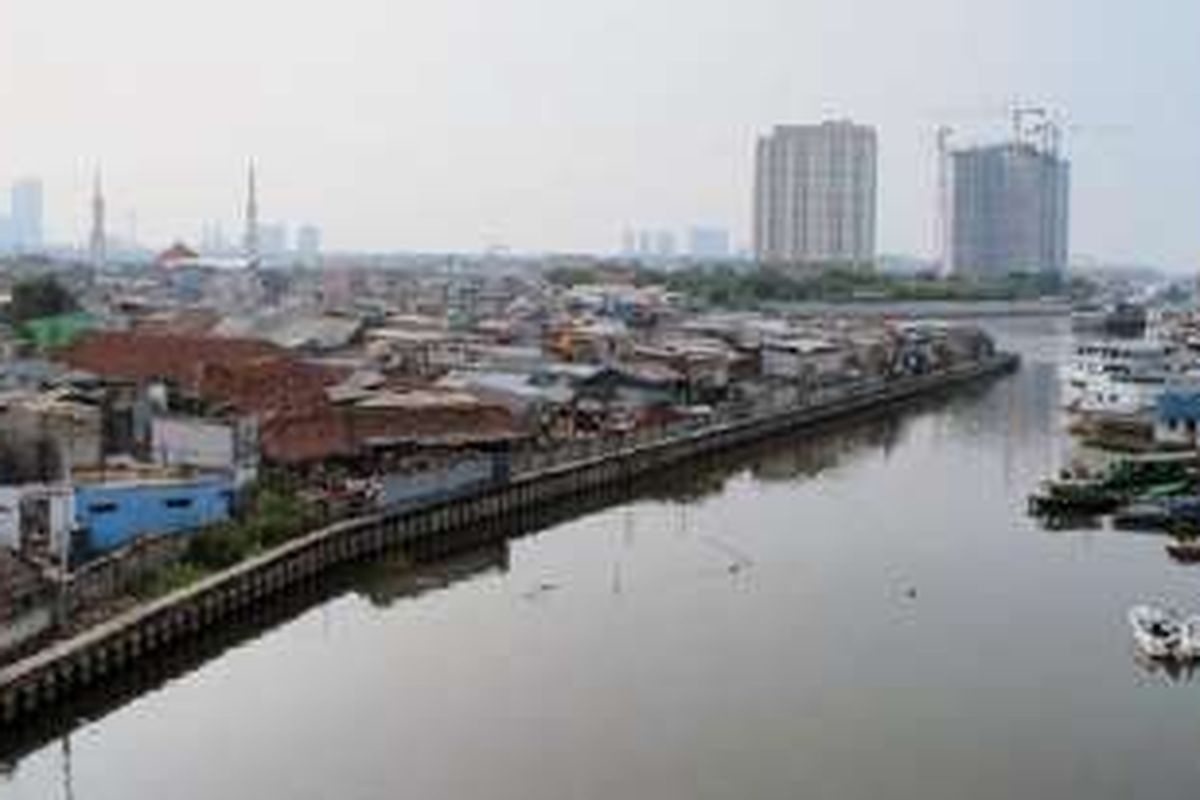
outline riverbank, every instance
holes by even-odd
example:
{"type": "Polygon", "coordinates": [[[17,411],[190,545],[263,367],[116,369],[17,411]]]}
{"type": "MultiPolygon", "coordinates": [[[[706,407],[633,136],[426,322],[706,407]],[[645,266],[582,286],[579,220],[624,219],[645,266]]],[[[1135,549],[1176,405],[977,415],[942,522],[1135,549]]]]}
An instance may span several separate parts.
{"type": "Polygon", "coordinates": [[[710,424],[614,442],[595,442],[587,447],[515,465],[511,481],[487,487],[474,496],[392,515],[377,514],[343,522],[301,537],[188,588],[141,607],[0,671],[0,717],[10,725],[185,639],[226,620],[294,586],[308,582],[335,566],[367,557],[393,547],[411,545],[436,549],[450,544],[448,534],[637,478],[706,454],[1015,369],[1017,357],[1004,355],[937,374],[869,384],[828,392],[810,402],[761,416],[725,415],[710,424]]]}
{"type": "Polygon", "coordinates": [[[890,300],[833,302],[801,302],[772,304],[770,308],[780,312],[803,316],[845,315],[850,316],[881,316],[908,319],[973,319],[1019,317],[1065,317],[1071,314],[1071,302],[1066,299],[1044,300],[981,300],[969,301],[957,300],[895,301],[890,300]]]}

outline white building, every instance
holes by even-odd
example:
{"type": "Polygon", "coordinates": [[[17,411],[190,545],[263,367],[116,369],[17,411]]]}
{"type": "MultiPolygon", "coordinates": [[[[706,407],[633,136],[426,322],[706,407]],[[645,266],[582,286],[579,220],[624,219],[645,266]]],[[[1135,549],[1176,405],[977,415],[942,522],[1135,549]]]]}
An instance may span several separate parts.
{"type": "Polygon", "coordinates": [[[776,126],[770,134],[759,138],[757,145],[754,214],[754,249],[760,263],[869,265],[875,256],[877,138],[873,128],[845,121],[799,126],[776,126]]]}

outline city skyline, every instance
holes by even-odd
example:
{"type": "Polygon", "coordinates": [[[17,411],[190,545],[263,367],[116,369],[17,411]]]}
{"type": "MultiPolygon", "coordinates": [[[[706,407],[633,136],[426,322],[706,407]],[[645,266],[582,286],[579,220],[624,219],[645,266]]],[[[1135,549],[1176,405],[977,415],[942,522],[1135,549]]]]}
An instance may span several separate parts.
{"type": "Polygon", "coordinates": [[[136,208],[143,240],[157,244],[195,230],[197,219],[237,220],[242,164],[259,153],[265,204],[274,218],[321,220],[333,250],[478,250],[501,243],[518,250],[608,252],[614,231],[631,219],[652,219],[678,230],[697,218],[718,221],[740,242],[749,240],[753,137],[771,125],[849,115],[880,131],[878,251],[935,255],[935,129],[943,123],[961,129],[1000,119],[1015,98],[1069,110],[1067,148],[1075,167],[1075,251],[1112,259],[1189,266],[1200,248],[1189,221],[1200,202],[1200,149],[1187,135],[1199,119],[1187,79],[1200,64],[1182,25],[1128,7],[1097,14],[1080,2],[1016,2],[999,7],[931,0],[900,8],[885,3],[663,2],[648,8],[623,0],[600,7],[518,0],[504,5],[455,0],[437,9],[355,0],[336,11],[263,2],[248,11],[225,1],[166,9],[138,0],[117,0],[104,8],[54,0],[6,8],[0,47],[0,91],[14,121],[0,138],[0,184],[33,173],[45,179],[50,240],[87,242],[91,165],[103,161],[113,220],[136,208]],[[170,30],[223,45],[179,52],[170,30]],[[281,12],[289,14],[289,37],[273,36],[281,12]],[[619,31],[625,46],[615,52],[604,43],[619,31]],[[864,48],[878,57],[861,64],[864,48]]]}

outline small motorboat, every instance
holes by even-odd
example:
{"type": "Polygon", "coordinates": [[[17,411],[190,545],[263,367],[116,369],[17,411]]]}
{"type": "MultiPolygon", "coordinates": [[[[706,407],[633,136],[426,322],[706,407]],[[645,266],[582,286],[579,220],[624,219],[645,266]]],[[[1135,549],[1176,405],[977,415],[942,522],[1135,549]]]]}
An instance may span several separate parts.
{"type": "MultiPolygon", "coordinates": [[[[1157,659],[1170,659],[1178,657],[1184,640],[1185,625],[1175,614],[1154,606],[1140,605],[1129,609],[1128,619],[1133,629],[1135,643],[1139,650],[1147,656],[1157,659]]],[[[1200,622],[1198,618],[1189,618],[1188,623],[1195,619],[1200,622]]],[[[1196,644],[1200,646],[1200,639],[1196,639],[1196,644]]],[[[1200,627],[1196,631],[1200,635],[1200,627]]]]}

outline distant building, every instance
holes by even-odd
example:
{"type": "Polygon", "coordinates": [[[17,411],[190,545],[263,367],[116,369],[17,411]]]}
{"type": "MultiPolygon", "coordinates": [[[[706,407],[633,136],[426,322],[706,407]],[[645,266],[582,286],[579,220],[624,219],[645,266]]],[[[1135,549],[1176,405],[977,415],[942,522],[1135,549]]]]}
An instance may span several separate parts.
{"type": "Polygon", "coordinates": [[[626,256],[633,255],[637,249],[637,235],[634,230],[627,228],[622,233],[621,254],[626,256]]]}
{"type": "Polygon", "coordinates": [[[870,264],[875,256],[877,143],[875,129],[845,121],[836,121],[813,125],[777,125],[769,135],[760,137],[757,144],[754,207],[754,250],[759,262],[786,264],[870,264]]]}
{"type": "Polygon", "coordinates": [[[663,258],[669,258],[675,255],[676,248],[676,240],[675,236],[672,232],[665,230],[660,230],[655,232],[654,241],[654,255],[663,258]]]}
{"type": "Polygon", "coordinates": [[[320,261],[322,238],[321,229],[311,223],[299,227],[296,234],[295,247],[298,256],[305,264],[314,264],[320,261]]]}
{"type": "Polygon", "coordinates": [[[287,251],[288,247],[288,229],[286,223],[264,223],[259,226],[258,233],[258,245],[259,253],[264,256],[277,256],[287,251]]]}
{"type": "Polygon", "coordinates": [[[730,236],[728,230],[721,228],[696,226],[689,229],[688,236],[688,254],[694,258],[707,259],[717,259],[729,257],[730,252],[730,236]]]}
{"type": "Polygon", "coordinates": [[[654,238],[652,232],[647,230],[641,230],[637,232],[637,238],[636,253],[639,255],[648,255],[653,252],[654,238]]]}
{"type": "Polygon", "coordinates": [[[231,245],[225,234],[222,224],[218,221],[210,221],[203,223],[201,232],[200,247],[201,252],[210,255],[224,255],[231,251],[231,245]]]}
{"type": "Polygon", "coordinates": [[[11,188],[11,234],[13,249],[22,252],[38,252],[44,247],[43,230],[44,203],[42,182],[36,179],[26,179],[14,183],[11,188]]]}
{"type": "Polygon", "coordinates": [[[1019,271],[1065,271],[1068,249],[1070,164],[1052,151],[1024,142],[1013,142],[948,152],[944,217],[945,235],[943,261],[945,271],[967,277],[998,277],[1019,271]]]}

